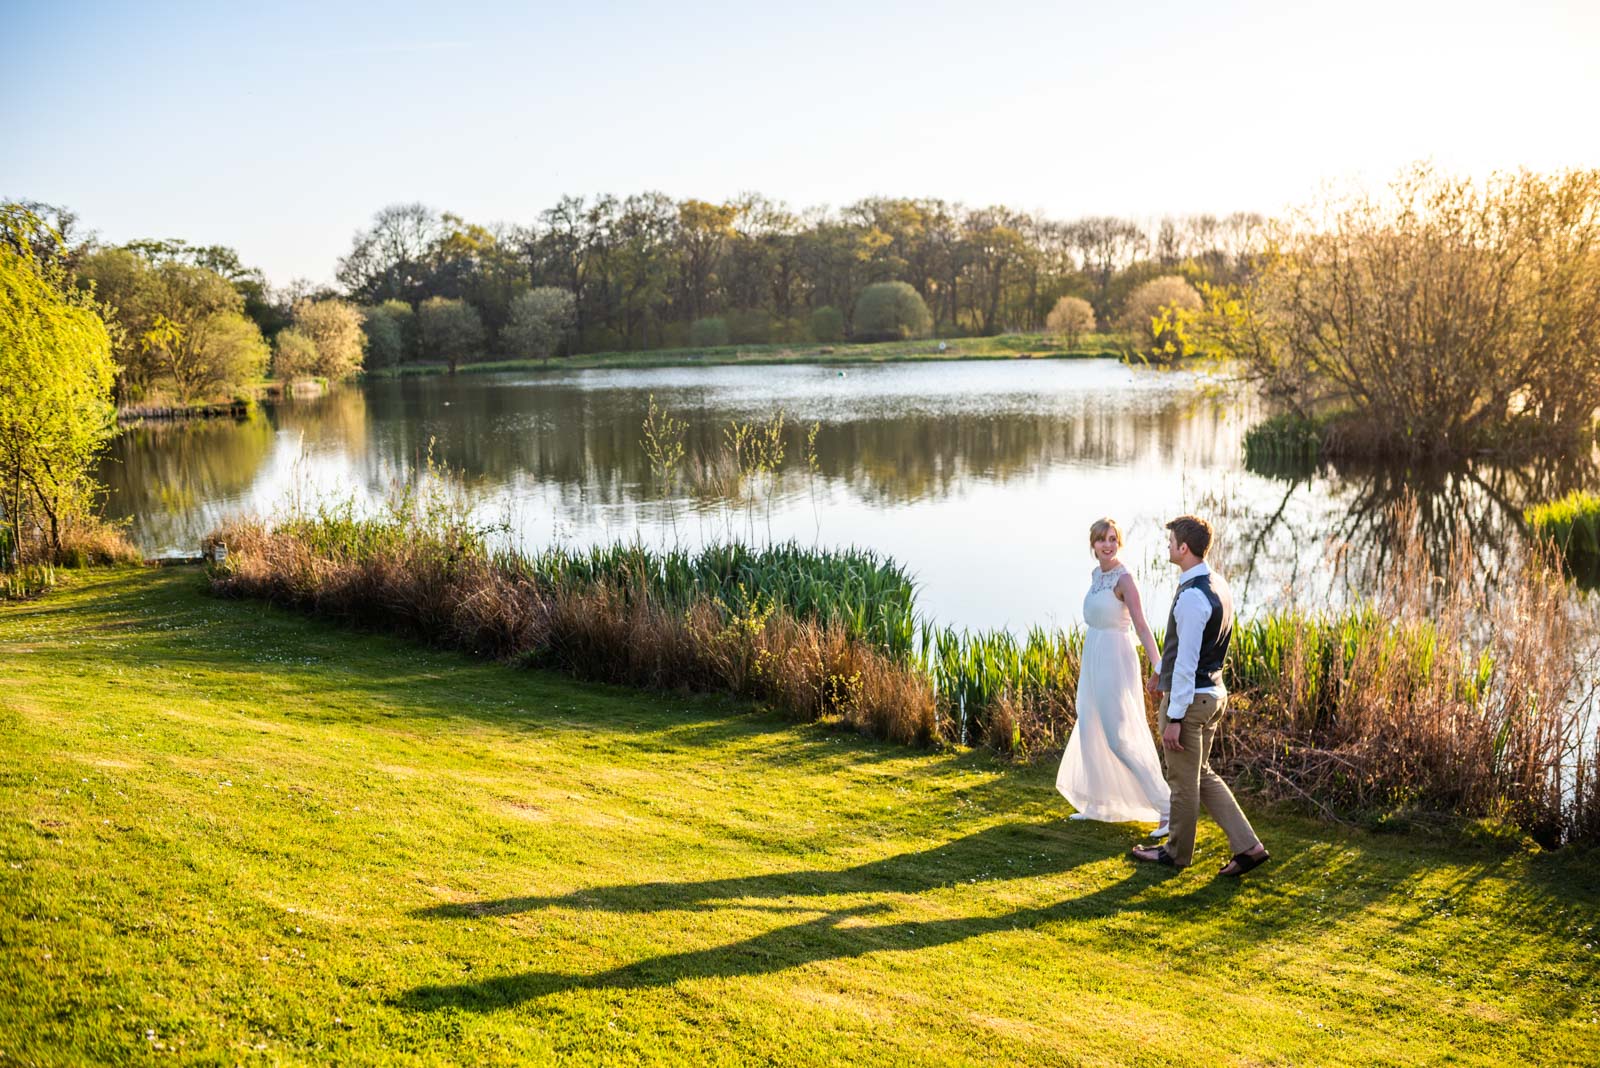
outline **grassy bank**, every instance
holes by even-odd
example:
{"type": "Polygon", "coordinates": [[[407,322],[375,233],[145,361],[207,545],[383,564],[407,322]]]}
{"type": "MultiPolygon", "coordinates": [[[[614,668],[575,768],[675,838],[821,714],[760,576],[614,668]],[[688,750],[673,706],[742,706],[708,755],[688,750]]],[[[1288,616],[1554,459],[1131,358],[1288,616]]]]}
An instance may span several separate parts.
{"type": "MultiPolygon", "coordinates": [[[[865,552],[714,546],[694,556],[624,546],[532,556],[489,552],[462,499],[444,485],[400,492],[385,515],[361,519],[344,507],[267,524],[240,519],[214,535],[229,547],[228,564],[212,576],[215,592],[299,608],[359,627],[394,631],[501,660],[556,667],[588,679],[648,688],[727,693],[761,701],[794,720],[839,722],[876,737],[902,742],[983,745],[1024,760],[1058,753],[1074,722],[1081,633],[1035,631],[1026,636],[938,628],[916,612],[911,581],[893,562],[865,552]]],[[[1260,795],[1293,798],[1334,819],[1494,818],[1524,829],[1549,846],[1600,836],[1600,787],[1580,708],[1596,684],[1579,653],[1586,636],[1566,608],[1563,587],[1536,563],[1508,578],[1506,600],[1492,609],[1529,622],[1514,628],[1483,628],[1484,604],[1471,570],[1435,576],[1419,538],[1400,546],[1378,601],[1333,612],[1288,609],[1239,621],[1225,677],[1236,711],[1214,763],[1260,795]]]]}
{"type": "Polygon", "coordinates": [[[1004,768],[982,753],[922,752],[785,722],[718,699],[645,695],[495,666],[383,636],[351,634],[293,613],[207,597],[195,571],[102,573],[36,602],[0,607],[0,852],[0,1062],[26,1064],[143,1063],[166,1057],[224,1063],[1343,1064],[1584,1064],[1600,1058],[1597,854],[1438,843],[1257,814],[1275,862],[1240,885],[1210,875],[1226,846],[1207,824],[1197,867],[1174,877],[1127,862],[1128,828],[1064,822],[1049,768],[1004,768]]]}
{"type": "MultiPolygon", "coordinates": [[[[1121,335],[1101,334],[1081,338],[1074,346],[1044,335],[1006,335],[976,338],[867,343],[805,344],[792,343],[588,353],[545,360],[486,360],[459,365],[462,373],[519,370],[573,370],[603,368],[648,368],[677,366],[760,365],[794,363],[851,364],[977,359],[1052,358],[1106,358],[1122,356],[1124,339],[1121,335]]],[[[445,362],[417,362],[393,368],[372,368],[363,373],[370,377],[447,373],[445,362]]]]}

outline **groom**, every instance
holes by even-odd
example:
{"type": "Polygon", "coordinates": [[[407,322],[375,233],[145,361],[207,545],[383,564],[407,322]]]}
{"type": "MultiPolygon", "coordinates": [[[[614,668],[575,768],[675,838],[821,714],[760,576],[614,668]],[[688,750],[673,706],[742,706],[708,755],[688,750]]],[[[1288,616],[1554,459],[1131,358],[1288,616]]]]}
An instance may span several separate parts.
{"type": "Polygon", "coordinates": [[[1159,715],[1166,776],[1171,792],[1170,837],[1164,846],[1134,848],[1135,859],[1183,868],[1192,861],[1200,804],[1226,832],[1233,856],[1219,873],[1239,877],[1270,858],[1227,786],[1209,765],[1209,756],[1228,698],[1220,675],[1230,640],[1234,614],[1231,594],[1222,576],[1213,574],[1203,560],[1212,540],[1211,527],[1203,520],[1187,514],[1169,522],[1169,560],[1181,569],[1178,591],[1166,626],[1162,662],[1146,688],[1164,693],[1159,715]]]}

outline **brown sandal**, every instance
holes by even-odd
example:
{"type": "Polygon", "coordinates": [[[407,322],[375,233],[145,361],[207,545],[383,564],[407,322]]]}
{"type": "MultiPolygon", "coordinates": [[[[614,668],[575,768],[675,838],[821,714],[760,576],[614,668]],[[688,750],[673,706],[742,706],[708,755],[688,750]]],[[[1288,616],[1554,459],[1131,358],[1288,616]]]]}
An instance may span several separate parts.
{"type": "Polygon", "coordinates": [[[1171,867],[1177,867],[1175,860],[1167,851],[1164,846],[1157,846],[1154,851],[1154,855],[1144,855],[1151,851],[1142,847],[1136,847],[1130,852],[1134,859],[1141,862],[1156,863],[1171,867]]]}
{"type": "Polygon", "coordinates": [[[1247,852],[1236,854],[1219,870],[1219,874],[1228,877],[1239,877],[1270,860],[1270,853],[1263,851],[1258,857],[1247,852]],[[1237,865],[1237,869],[1229,872],[1228,867],[1237,865]]]}

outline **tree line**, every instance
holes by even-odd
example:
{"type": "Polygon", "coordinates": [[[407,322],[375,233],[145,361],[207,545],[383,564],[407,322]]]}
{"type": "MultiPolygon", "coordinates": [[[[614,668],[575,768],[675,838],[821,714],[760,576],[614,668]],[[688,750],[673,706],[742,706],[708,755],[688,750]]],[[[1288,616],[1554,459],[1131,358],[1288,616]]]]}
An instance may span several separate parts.
{"type": "Polygon", "coordinates": [[[1147,225],[1106,216],[1062,222],[1001,207],[970,209],[938,200],[872,197],[840,210],[795,210],[752,193],[723,204],[651,194],[562,199],[529,225],[482,225],[414,203],[380,209],[337,264],[338,288],[273,287],[230,248],[154,239],[110,247],[80,233],[71,213],[37,204],[8,207],[8,243],[57,278],[69,278],[100,311],[110,340],[118,404],[169,395],[184,403],[237,391],[263,376],[333,378],[414,360],[462,361],[493,355],[518,358],[601,350],[1048,332],[1069,340],[1098,329],[1120,333],[1129,354],[1166,363],[1201,353],[1230,358],[1290,420],[1284,440],[1329,451],[1461,454],[1570,441],[1594,430],[1600,385],[1600,172],[1522,173],[1475,181],[1409,170],[1386,191],[1327,198],[1276,221],[1249,214],[1168,218],[1147,225]]]}
{"type": "MultiPolygon", "coordinates": [[[[933,199],[871,198],[839,210],[798,210],[753,193],[722,203],[645,193],[627,197],[564,197],[529,225],[481,225],[418,203],[387,206],[360,232],[336,269],[344,295],[367,306],[397,301],[419,310],[429,300],[459,301],[476,315],[483,343],[503,355],[523,355],[511,326],[520,294],[542,288],[564,291],[572,300],[563,349],[572,352],[777,342],[826,342],[891,334],[970,336],[1042,331],[1063,296],[1087,301],[1099,324],[1115,324],[1131,291],[1158,276],[1178,274],[1222,285],[1243,279],[1267,222],[1255,214],[1169,218],[1148,224],[1106,216],[1063,222],[1003,207],[973,209],[933,199]],[[868,287],[898,282],[913,289],[928,314],[912,309],[885,325],[880,318],[856,321],[868,287]]],[[[886,295],[867,302],[871,308],[894,300],[886,295]]]]}

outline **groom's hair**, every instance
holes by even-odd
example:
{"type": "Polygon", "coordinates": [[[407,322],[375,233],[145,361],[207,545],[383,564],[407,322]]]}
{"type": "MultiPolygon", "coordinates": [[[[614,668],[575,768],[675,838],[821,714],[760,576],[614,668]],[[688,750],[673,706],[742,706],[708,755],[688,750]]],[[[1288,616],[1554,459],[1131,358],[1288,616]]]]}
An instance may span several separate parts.
{"type": "Polygon", "coordinates": [[[1166,528],[1172,531],[1178,543],[1187,546],[1196,557],[1204,559],[1212,540],[1212,531],[1210,526],[1204,519],[1191,515],[1183,515],[1166,524],[1166,528]]]}

